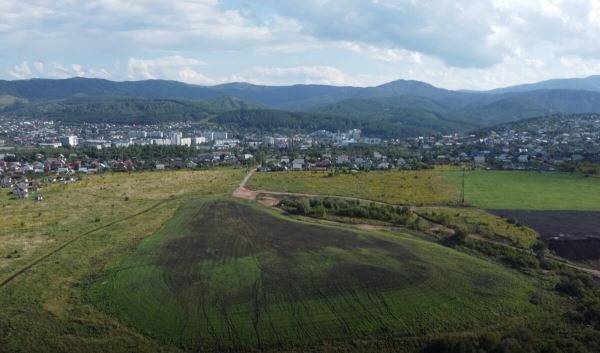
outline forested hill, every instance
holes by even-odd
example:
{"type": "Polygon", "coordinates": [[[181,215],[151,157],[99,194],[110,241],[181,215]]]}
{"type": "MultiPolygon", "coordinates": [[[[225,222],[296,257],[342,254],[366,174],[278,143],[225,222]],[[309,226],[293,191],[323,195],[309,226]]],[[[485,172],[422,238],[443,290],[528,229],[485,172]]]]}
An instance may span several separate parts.
{"type": "Polygon", "coordinates": [[[302,130],[360,128],[375,135],[400,137],[436,133],[460,132],[511,121],[557,113],[600,113],[600,87],[597,76],[584,79],[561,80],[486,92],[455,91],[438,88],[423,82],[400,80],[374,87],[342,87],[321,85],[267,86],[238,83],[209,86],[192,85],[173,81],[156,80],[125,82],[116,82],[99,79],[76,78],[60,80],[39,79],[15,81],[0,81],[0,116],[78,121],[135,122],[152,122],[182,120],[204,121],[265,130],[292,129],[302,130]]]}

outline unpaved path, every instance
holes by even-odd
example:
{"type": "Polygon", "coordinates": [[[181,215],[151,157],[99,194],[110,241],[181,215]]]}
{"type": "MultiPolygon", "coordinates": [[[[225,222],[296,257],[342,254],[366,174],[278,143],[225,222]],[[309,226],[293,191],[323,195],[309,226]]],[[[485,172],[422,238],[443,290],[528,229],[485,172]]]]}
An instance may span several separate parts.
{"type": "MultiPolygon", "coordinates": [[[[233,193],[234,197],[250,200],[254,200],[270,207],[275,207],[278,203],[277,196],[314,197],[328,197],[347,200],[356,200],[362,202],[371,202],[382,205],[390,205],[387,203],[352,197],[322,194],[295,193],[291,192],[281,192],[262,190],[250,190],[245,187],[256,170],[251,170],[244,178],[237,189],[233,193]]],[[[398,230],[403,228],[390,226],[382,226],[367,224],[355,224],[331,221],[326,221],[340,225],[352,226],[358,229],[365,230],[398,230]]],[[[444,233],[450,235],[454,234],[454,230],[422,215],[417,212],[414,213],[429,223],[431,231],[444,233]]],[[[558,258],[552,258],[568,267],[585,272],[595,277],[600,279],[600,270],[593,269],[574,264],[566,260],[558,258]]],[[[470,234],[469,237],[475,239],[503,246],[507,246],[520,251],[527,251],[510,245],[489,239],[476,234],[470,234]]],[[[416,207],[411,206],[411,210],[416,211],[416,207]]]]}
{"type": "Polygon", "coordinates": [[[39,264],[51,256],[61,251],[71,244],[80,240],[85,237],[98,231],[112,226],[119,223],[127,221],[149,212],[167,202],[171,200],[161,200],[150,207],[136,213],[95,228],[80,234],[60,245],[56,248],[36,259],[31,262],[2,280],[0,280],[0,288],[5,286],[35,266],[39,264]]]}

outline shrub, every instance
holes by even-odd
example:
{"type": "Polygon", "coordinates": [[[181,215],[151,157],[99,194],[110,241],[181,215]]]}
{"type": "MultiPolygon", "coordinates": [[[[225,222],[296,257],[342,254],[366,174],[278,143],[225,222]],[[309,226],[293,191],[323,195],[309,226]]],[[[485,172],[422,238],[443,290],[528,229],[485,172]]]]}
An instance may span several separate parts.
{"type": "Polygon", "coordinates": [[[412,223],[411,228],[412,228],[419,231],[424,231],[428,229],[428,223],[424,220],[422,218],[418,218],[412,223]]]}
{"type": "Polygon", "coordinates": [[[588,289],[589,285],[587,281],[584,277],[577,275],[579,276],[567,277],[563,277],[560,282],[556,284],[555,289],[559,292],[578,298],[584,298],[588,289]]]}
{"type": "Polygon", "coordinates": [[[467,237],[468,239],[468,234],[467,230],[461,227],[457,227],[455,230],[455,234],[453,235],[453,239],[456,244],[462,244],[466,243],[467,237]]]}

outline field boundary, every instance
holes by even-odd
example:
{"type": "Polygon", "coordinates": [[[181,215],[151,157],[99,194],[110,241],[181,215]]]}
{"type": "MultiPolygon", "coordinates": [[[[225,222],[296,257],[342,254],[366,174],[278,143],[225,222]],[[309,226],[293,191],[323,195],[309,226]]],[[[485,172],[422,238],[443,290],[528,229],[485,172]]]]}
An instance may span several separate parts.
{"type": "MultiPolygon", "coordinates": [[[[233,192],[232,196],[243,199],[254,201],[261,195],[308,197],[326,198],[325,197],[347,200],[354,200],[362,202],[370,202],[381,205],[403,206],[393,204],[348,196],[342,196],[323,194],[314,194],[270,191],[264,190],[249,190],[245,186],[256,170],[251,170],[245,177],[237,189],[233,192]]],[[[600,270],[580,266],[565,259],[553,258],[553,260],[557,261],[566,266],[589,274],[600,279],[600,270]]],[[[437,222],[416,212],[414,214],[445,232],[453,231],[444,225],[437,222]]],[[[524,249],[520,249],[473,234],[469,234],[470,238],[498,245],[506,246],[514,249],[524,251],[524,249]]],[[[327,222],[353,226],[355,228],[362,230],[372,230],[379,227],[365,224],[349,224],[341,222],[330,221],[327,222]]],[[[271,207],[277,206],[272,202],[264,204],[271,207]]],[[[447,205],[443,207],[456,208],[461,208],[461,206],[449,206],[447,205]]],[[[415,210],[415,206],[409,205],[411,210],[415,210]]],[[[471,206],[465,206],[469,208],[478,208],[471,206]]],[[[384,226],[378,228],[383,230],[384,226]]]]}

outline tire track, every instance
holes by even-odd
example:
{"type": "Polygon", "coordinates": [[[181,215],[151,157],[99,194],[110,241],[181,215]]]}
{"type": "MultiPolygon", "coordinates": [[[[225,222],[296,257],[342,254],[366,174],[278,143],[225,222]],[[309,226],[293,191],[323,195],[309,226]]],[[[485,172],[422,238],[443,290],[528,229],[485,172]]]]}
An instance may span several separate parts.
{"type": "Polygon", "coordinates": [[[133,219],[134,218],[149,212],[170,201],[172,201],[168,199],[162,200],[150,207],[134,214],[95,228],[81,234],[62,244],[50,252],[40,257],[7,277],[0,282],[0,288],[2,288],[26,272],[50,257],[58,253],[70,245],[93,233],[110,227],[116,224],[133,219]]]}

